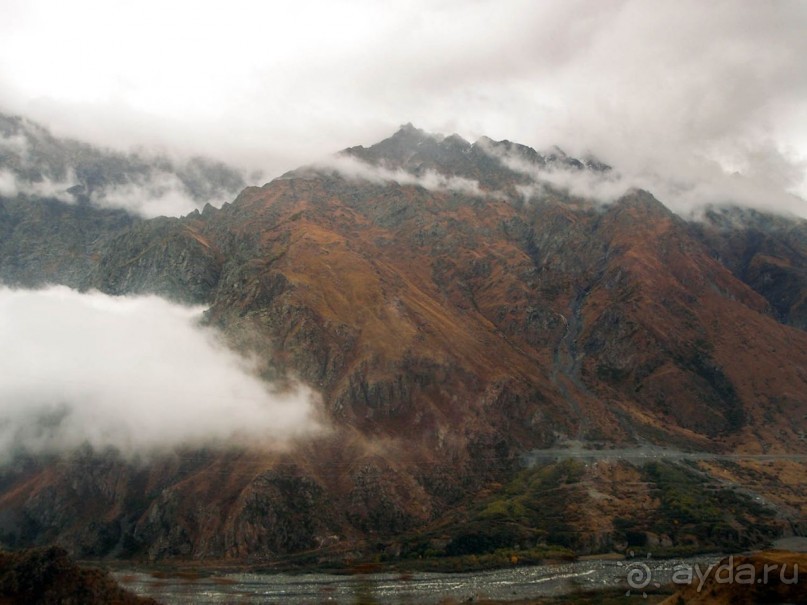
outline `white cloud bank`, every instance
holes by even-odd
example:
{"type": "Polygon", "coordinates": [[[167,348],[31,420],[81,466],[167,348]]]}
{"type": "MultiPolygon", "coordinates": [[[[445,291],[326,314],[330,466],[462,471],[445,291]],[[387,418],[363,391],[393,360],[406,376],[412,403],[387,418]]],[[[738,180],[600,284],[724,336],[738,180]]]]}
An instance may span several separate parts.
{"type": "MultiPolygon", "coordinates": [[[[186,187],[175,174],[164,172],[156,172],[136,181],[110,185],[93,193],[90,197],[92,203],[100,207],[124,209],[131,213],[147,218],[162,216],[182,216],[202,207],[206,203],[212,203],[219,207],[222,200],[214,198],[209,200],[195,200],[188,192],[186,187]]],[[[13,197],[20,195],[56,199],[65,203],[74,203],[77,199],[67,191],[78,183],[76,178],[61,181],[57,181],[47,178],[34,182],[19,177],[9,170],[0,170],[0,196],[13,197]]]]}
{"type": "MultiPolygon", "coordinates": [[[[123,209],[146,218],[161,216],[183,216],[209,203],[217,207],[233,198],[241,186],[216,187],[215,175],[204,174],[208,166],[187,162],[166,170],[160,166],[171,162],[166,159],[148,155],[128,157],[99,150],[98,157],[112,165],[106,176],[106,182],[93,188],[89,197],[92,203],[100,207],[123,209]],[[194,197],[190,187],[171,169],[184,171],[188,178],[194,179],[198,188],[202,189],[201,195],[194,197]],[[126,171],[126,163],[131,163],[131,168],[126,171]]],[[[77,198],[68,192],[72,187],[85,185],[77,176],[80,169],[79,157],[84,150],[72,142],[54,141],[36,125],[28,123],[26,135],[3,136],[0,131],[0,196],[13,197],[20,195],[50,198],[73,204],[77,198]],[[17,171],[1,167],[3,162],[15,167],[17,171]]]]}
{"type": "Polygon", "coordinates": [[[156,297],[112,297],[98,293],[80,293],[61,286],[34,291],[0,288],[0,439],[0,460],[21,446],[31,451],[62,451],[87,443],[96,448],[115,447],[126,453],[163,450],[177,446],[225,443],[231,440],[272,447],[298,435],[320,430],[313,419],[315,396],[307,387],[298,386],[291,392],[277,393],[255,376],[251,362],[221,345],[214,331],[197,325],[202,309],[179,306],[156,297]]]}
{"type": "Polygon", "coordinates": [[[63,202],[70,203],[75,200],[67,191],[70,187],[74,185],[76,181],[56,181],[46,178],[36,182],[27,181],[23,179],[19,179],[14,173],[8,170],[0,170],[0,196],[13,197],[19,194],[57,199],[63,202]]]}
{"type": "Polygon", "coordinates": [[[532,183],[517,188],[525,199],[544,196],[551,189],[565,191],[572,195],[605,203],[616,201],[631,189],[642,189],[650,192],[672,210],[685,217],[697,217],[701,210],[709,206],[735,205],[749,207],[763,207],[798,216],[807,217],[807,204],[804,199],[775,185],[775,170],[729,174],[713,162],[703,161],[673,179],[651,171],[623,172],[617,168],[608,171],[580,170],[560,165],[537,166],[512,153],[487,146],[483,147],[488,154],[501,162],[507,168],[530,177],[532,183]]]}
{"type": "Polygon", "coordinates": [[[170,216],[177,217],[182,216],[202,207],[206,203],[212,203],[218,207],[222,201],[214,199],[201,201],[193,199],[180,179],[175,174],[164,172],[157,172],[135,182],[131,182],[121,185],[111,185],[90,197],[95,205],[106,207],[121,208],[149,219],[158,216],[170,216]]]}
{"type": "Polygon", "coordinates": [[[433,191],[449,191],[474,196],[496,196],[501,194],[482,191],[478,181],[461,177],[442,174],[434,170],[427,170],[420,174],[414,174],[401,168],[392,169],[384,166],[373,165],[351,156],[342,154],[338,154],[314,164],[313,168],[317,170],[333,171],[348,179],[369,181],[375,183],[388,183],[392,182],[402,185],[418,186],[433,191]]]}

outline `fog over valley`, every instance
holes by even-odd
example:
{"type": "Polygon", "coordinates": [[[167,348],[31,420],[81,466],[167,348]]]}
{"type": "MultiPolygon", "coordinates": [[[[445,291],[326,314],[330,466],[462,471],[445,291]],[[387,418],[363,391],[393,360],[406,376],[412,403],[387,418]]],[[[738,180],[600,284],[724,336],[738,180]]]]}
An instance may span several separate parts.
{"type": "Polygon", "coordinates": [[[80,293],[58,285],[40,290],[0,289],[0,365],[3,369],[0,394],[0,457],[7,459],[15,450],[55,453],[87,444],[98,450],[115,447],[125,454],[167,452],[178,446],[243,445],[249,443],[280,446],[292,438],[319,430],[314,417],[316,394],[300,384],[288,392],[276,392],[256,375],[254,362],[228,349],[214,330],[199,325],[203,309],[177,305],[156,297],[114,297],[95,292],[80,293]]]}

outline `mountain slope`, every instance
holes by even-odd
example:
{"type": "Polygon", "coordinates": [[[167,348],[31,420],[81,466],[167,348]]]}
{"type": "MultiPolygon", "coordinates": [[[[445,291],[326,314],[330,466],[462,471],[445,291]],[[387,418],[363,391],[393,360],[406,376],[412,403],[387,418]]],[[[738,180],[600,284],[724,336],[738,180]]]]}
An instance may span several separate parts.
{"type": "Polygon", "coordinates": [[[730,269],[732,273],[766,298],[779,321],[807,330],[807,223],[745,209],[732,208],[728,209],[716,209],[706,214],[703,222],[695,225],[698,234],[716,257],[730,269]]]}

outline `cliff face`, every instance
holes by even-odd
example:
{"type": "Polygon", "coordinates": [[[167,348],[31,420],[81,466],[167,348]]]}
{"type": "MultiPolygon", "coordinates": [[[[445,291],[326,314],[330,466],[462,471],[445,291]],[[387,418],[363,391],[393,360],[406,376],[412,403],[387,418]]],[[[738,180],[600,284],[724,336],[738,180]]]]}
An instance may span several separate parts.
{"type": "MultiPolygon", "coordinates": [[[[514,539],[535,544],[554,540],[584,550],[607,548],[628,538],[619,520],[636,513],[615,475],[650,484],[662,476],[638,464],[627,468],[602,463],[574,475],[573,495],[551,506],[575,541],[536,530],[537,521],[526,514],[487,515],[473,507],[515,477],[526,452],[580,441],[593,448],[653,444],[699,452],[805,453],[807,334],[802,330],[804,222],[771,219],[729,227],[717,221],[687,224],[646,192],[634,191],[610,205],[593,204],[547,187],[526,199],[521,192],[531,170],[608,171],[607,165],[501,142],[438,138],[409,127],[371,148],[351,148],[342,154],[411,179],[349,178],[328,168],[300,169],[261,187],[247,187],[232,204],[179,218],[142,220],[92,206],[0,199],[0,233],[15,245],[0,256],[0,277],[27,285],[45,279],[117,294],[154,292],[179,301],[207,304],[206,322],[221,329],[234,347],[258,353],[267,377],[297,376],[323,393],[323,413],[334,430],[283,452],[189,451],[137,466],[114,456],[79,451],[66,461],[28,460],[6,468],[0,484],[0,527],[5,543],[24,544],[58,541],[79,554],[249,558],[307,551],[327,553],[387,547],[427,530],[442,546],[472,525],[520,527],[514,539]],[[49,256],[51,231],[64,252],[49,256]]],[[[760,478],[758,464],[711,461],[696,469],[702,479],[728,487],[732,479],[770,500],[771,512],[741,499],[725,520],[735,538],[763,519],[773,532],[800,520],[798,462],[785,462],[774,485],[760,478]]],[[[677,545],[721,539],[699,534],[696,518],[685,530],[655,527],[651,519],[667,502],[652,490],[639,495],[647,523],[630,531],[677,545]]],[[[547,482],[541,477],[510,484],[511,492],[547,482]]]]}

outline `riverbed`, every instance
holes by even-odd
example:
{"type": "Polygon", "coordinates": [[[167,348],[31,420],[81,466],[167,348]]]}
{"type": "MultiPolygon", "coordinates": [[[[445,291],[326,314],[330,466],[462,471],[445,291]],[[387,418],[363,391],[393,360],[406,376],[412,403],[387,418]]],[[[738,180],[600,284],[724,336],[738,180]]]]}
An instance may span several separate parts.
{"type": "Polygon", "coordinates": [[[152,597],[166,605],[245,605],[277,603],[298,605],[316,603],[349,604],[371,602],[387,605],[432,605],[446,599],[465,601],[484,597],[500,600],[512,600],[569,594],[578,591],[620,587],[638,594],[655,586],[670,583],[675,569],[681,566],[706,566],[719,561],[720,557],[716,555],[684,559],[655,560],[651,559],[591,560],[541,566],[521,567],[473,573],[382,573],[358,575],[229,573],[196,579],[170,578],[157,578],[144,571],[117,571],[114,575],[126,588],[138,594],[152,597]],[[633,570],[633,587],[628,585],[628,574],[633,570]]]}

